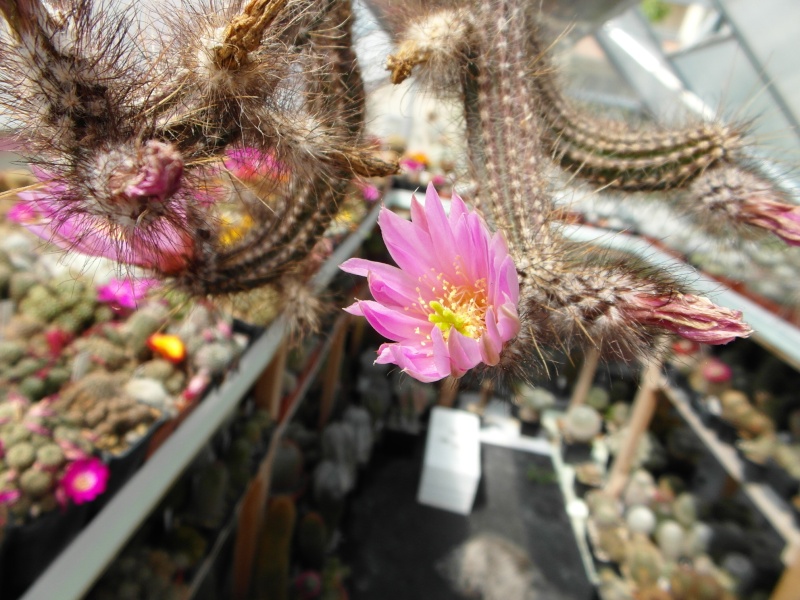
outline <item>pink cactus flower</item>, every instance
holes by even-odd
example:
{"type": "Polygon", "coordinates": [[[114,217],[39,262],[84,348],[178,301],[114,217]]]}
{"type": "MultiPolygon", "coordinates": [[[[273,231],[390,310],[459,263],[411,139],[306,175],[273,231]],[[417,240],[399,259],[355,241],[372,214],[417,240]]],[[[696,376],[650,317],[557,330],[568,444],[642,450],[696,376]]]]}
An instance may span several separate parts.
{"type": "Polygon", "coordinates": [[[375,186],[364,182],[360,184],[362,195],[364,200],[368,202],[373,203],[377,201],[381,198],[381,193],[379,189],[375,186]]]}
{"type": "Polygon", "coordinates": [[[270,153],[266,153],[252,147],[243,147],[229,150],[224,161],[224,166],[234,177],[245,182],[267,178],[283,181],[288,180],[289,171],[287,166],[270,153]]]}
{"type": "Polygon", "coordinates": [[[98,287],[97,300],[102,303],[106,303],[123,308],[134,309],[137,307],[138,301],[143,299],[149,291],[149,290],[158,285],[158,281],[154,279],[130,279],[121,280],[114,278],[105,285],[98,287]]]}
{"type": "Polygon", "coordinates": [[[403,170],[408,172],[417,173],[421,172],[426,168],[426,164],[420,160],[414,157],[405,157],[400,159],[399,165],[403,170]]]}
{"type": "Polygon", "coordinates": [[[622,309],[626,316],[644,325],[666,329],[685,338],[696,342],[716,345],[728,343],[738,337],[748,337],[752,332],[751,328],[741,320],[743,313],[715,305],[708,298],[687,294],[675,294],[668,296],[651,295],[639,293],[628,298],[628,305],[622,309]]]}
{"type": "Polygon", "coordinates": [[[424,208],[415,199],[411,202],[411,223],[384,208],[380,214],[379,223],[386,246],[399,268],[361,259],[350,259],[340,266],[346,272],[367,277],[374,301],[359,301],[345,309],[352,314],[365,317],[378,332],[394,342],[381,345],[376,363],[396,364],[413,377],[424,382],[436,381],[448,376],[460,377],[479,364],[496,365],[506,343],[517,335],[520,326],[518,317],[519,283],[514,263],[501,234],[492,235],[484,221],[475,213],[468,210],[461,198],[454,195],[448,218],[434,186],[428,185],[424,208]]]}
{"type": "Polygon", "coordinates": [[[122,210],[123,203],[133,211],[142,210],[140,219],[133,221],[121,215],[102,212],[94,212],[70,199],[69,187],[41,168],[32,168],[33,172],[44,184],[41,188],[18,193],[19,202],[8,212],[9,219],[24,226],[34,234],[62,248],[109,259],[122,263],[144,267],[170,274],[184,269],[194,256],[194,243],[188,231],[185,199],[171,199],[169,214],[148,214],[144,207],[150,204],[163,206],[166,198],[180,187],[179,177],[183,167],[173,163],[147,144],[144,151],[144,167],[125,183],[119,198],[120,206],[114,210],[122,210]]]}
{"type": "Polygon", "coordinates": [[[0,491],[0,505],[10,505],[15,503],[21,496],[21,492],[16,489],[6,490],[0,491]]]}
{"type": "Polygon", "coordinates": [[[93,500],[105,491],[109,475],[109,470],[106,464],[96,458],[89,458],[72,462],[67,468],[59,484],[68,498],[77,504],[89,502],[93,500]]]}

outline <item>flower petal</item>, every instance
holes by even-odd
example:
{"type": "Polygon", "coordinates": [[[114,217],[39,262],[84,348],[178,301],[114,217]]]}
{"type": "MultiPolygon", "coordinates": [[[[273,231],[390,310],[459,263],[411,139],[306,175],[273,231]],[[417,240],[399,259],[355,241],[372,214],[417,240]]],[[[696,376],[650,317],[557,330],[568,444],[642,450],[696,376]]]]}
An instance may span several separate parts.
{"type": "Polygon", "coordinates": [[[407,272],[414,280],[424,274],[430,266],[430,257],[436,256],[431,238],[426,231],[386,209],[382,209],[378,221],[384,242],[392,258],[402,270],[407,272]]]}
{"type": "Polygon", "coordinates": [[[420,338],[424,339],[431,327],[429,322],[411,316],[401,311],[393,310],[373,301],[359,301],[360,308],[370,324],[380,334],[393,341],[413,340],[420,338]]]}

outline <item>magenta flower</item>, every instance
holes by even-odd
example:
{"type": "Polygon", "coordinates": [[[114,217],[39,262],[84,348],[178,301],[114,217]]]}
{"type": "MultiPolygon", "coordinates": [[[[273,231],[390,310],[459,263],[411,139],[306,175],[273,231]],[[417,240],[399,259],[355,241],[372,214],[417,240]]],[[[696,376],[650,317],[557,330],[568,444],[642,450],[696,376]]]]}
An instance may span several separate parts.
{"type": "MultiPolygon", "coordinates": [[[[24,226],[34,234],[65,249],[110,259],[117,262],[149,268],[169,274],[183,270],[194,255],[194,243],[185,226],[185,212],[177,206],[171,218],[157,216],[144,226],[134,223],[127,225],[112,222],[107,217],[73,209],[66,209],[68,190],[65,184],[55,180],[46,180],[45,186],[37,190],[18,193],[20,202],[8,212],[9,219],[24,226]]],[[[129,189],[139,192],[154,185],[148,178],[136,184],[130,184],[129,189]]]]}
{"type": "Polygon", "coordinates": [[[98,291],[97,300],[102,303],[112,304],[124,308],[135,309],[139,300],[143,299],[151,288],[159,284],[158,280],[152,279],[130,279],[121,280],[114,278],[105,285],[98,287],[98,291]]]}
{"type": "Polygon", "coordinates": [[[365,182],[360,183],[362,194],[364,200],[371,203],[378,201],[381,197],[381,193],[379,189],[375,186],[365,182]]]}
{"type": "Polygon", "coordinates": [[[6,490],[0,491],[0,505],[9,505],[13,504],[17,502],[21,496],[21,492],[17,489],[10,489],[6,490]]]}
{"type": "Polygon", "coordinates": [[[249,181],[269,178],[281,181],[287,180],[289,174],[287,166],[270,153],[266,153],[252,147],[243,147],[229,150],[224,161],[224,166],[233,176],[242,181],[249,181]]]}
{"type": "Polygon", "coordinates": [[[454,194],[448,218],[434,186],[428,185],[424,208],[413,198],[410,223],[385,208],[380,212],[379,223],[385,244],[399,268],[361,259],[350,259],[340,266],[346,272],[367,277],[374,301],[359,301],[345,309],[352,314],[365,317],[378,332],[392,341],[380,347],[376,362],[380,364],[394,363],[417,380],[429,383],[451,375],[458,378],[480,363],[496,365],[506,342],[515,337],[520,327],[518,314],[519,284],[515,266],[501,233],[491,234],[486,224],[476,213],[468,211],[463,201],[454,194]]]}
{"type": "Polygon", "coordinates": [[[109,469],[102,461],[96,458],[89,458],[75,461],[68,466],[59,484],[66,496],[77,504],[85,503],[93,500],[105,491],[109,475],[109,469]]]}
{"type": "Polygon", "coordinates": [[[403,170],[414,173],[418,173],[424,170],[427,165],[423,162],[413,157],[404,157],[399,160],[399,165],[403,170]]]}
{"type": "Polygon", "coordinates": [[[741,218],[748,223],[770,231],[781,238],[788,244],[794,246],[800,245],[800,206],[767,200],[758,200],[750,199],[744,202],[740,210],[741,218]]]}
{"type": "Polygon", "coordinates": [[[626,316],[644,325],[666,329],[687,339],[697,342],[711,344],[725,344],[739,337],[748,337],[752,332],[751,328],[741,320],[743,313],[715,305],[708,298],[687,294],[675,294],[667,296],[652,295],[639,293],[626,298],[627,306],[620,308],[626,316]]]}

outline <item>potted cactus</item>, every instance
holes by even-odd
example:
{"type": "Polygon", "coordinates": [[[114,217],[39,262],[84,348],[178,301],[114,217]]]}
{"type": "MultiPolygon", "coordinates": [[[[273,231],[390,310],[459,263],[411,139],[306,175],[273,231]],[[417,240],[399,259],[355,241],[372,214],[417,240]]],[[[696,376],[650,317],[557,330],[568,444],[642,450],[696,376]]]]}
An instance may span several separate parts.
{"type": "Polygon", "coordinates": [[[22,593],[58,553],[83,526],[88,516],[90,503],[105,491],[109,470],[103,462],[91,455],[96,450],[83,435],[77,425],[55,409],[53,400],[45,399],[32,406],[23,397],[15,396],[0,404],[0,441],[3,447],[0,462],[0,502],[6,509],[6,552],[0,570],[3,574],[3,591],[12,597],[22,593]]]}

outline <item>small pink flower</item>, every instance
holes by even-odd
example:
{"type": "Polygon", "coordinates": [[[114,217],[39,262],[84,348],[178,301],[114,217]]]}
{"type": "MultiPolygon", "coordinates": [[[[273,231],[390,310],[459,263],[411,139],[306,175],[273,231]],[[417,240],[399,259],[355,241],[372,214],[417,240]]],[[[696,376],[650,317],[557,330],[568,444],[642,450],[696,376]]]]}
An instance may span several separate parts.
{"type": "Polygon", "coordinates": [[[201,397],[211,382],[211,378],[210,373],[206,370],[199,370],[189,381],[182,395],[185,400],[192,402],[201,397]]]}
{"type": "Polygon", "coordinates": [[[800,206],[786,204],[769,200],[748,199],[742,206],[740,213],[743,220],[751,224],[770,231],[781,238],[788,244],[794,246],[800,245],[800,206]]]}
{"type": "Polygon", "coordinates": [[[708,298],[687,294],[676,294],[665,296],[638,293],[626,298],[628,305],[620,308],[626,316],[643,325],[666,329],[687,339],[697,342],[711,344],[725,344],[739,337],[748,337],[752,332],[751,328],[741,320],[743,313],[715,305],[708,298]]]}
{"type": "Polygon", "coordinates": [[[43,426],[42,424],[34,422],[27,422],[23,424],[27,429],[33,433],[46,437],[50,437],[52,434],[51,430],[43,426]]]}
{"type": "Polygon", "coordinates": [[[731,380],[733,376],[733,372],[730,366],[718,359],[712,357],[704,361],[702,368],[702,375],[705,380],[711,383],[725,383],[731,380]]]}
{"type": "Polygon", "coordinates": [[[93,500],[105,491],[109,475],[108,467],[100,460],[96,458],[89,458],[72,462],[67,468],[59,484],[68,498],[77,504],[85,503],[93,500]]]}
{"type": "Polygon", "coordinates": [[[376,362],[380,364],[394,363],[417,380],[428,382],[439,380],[450,375],[460,377],[480,363],[496,366],[506,343],[517,335],[520,326],[517,310],[519,287],[515,266],[501,234],[491,234],[486,224],[476,213],[468,211],[463,201],[454,194],[448,218],[434,186],[428,185],[424,208],[413,198],[410,223],[385,208],[380,212],[379,223],[386,246],[399,268],[361,259],[350,259],[340,266],[346,272],[367,277],[374,301],[359,301],[345,309],[352,314],[365,317],[378,332],[395,343],[382,344],[376,362]]]}
{"type": "Polygon", "coordinates": [[[108,284],[98,287],[98,291],[97,300],[102,303],[106,303],[118,306],[123,308],[134,309],[137,307],[138,301],[144,298],[150,289],[158,285],[158,281],[154,279],[130,279],[120,280],[115,278],[110,280],[108,284]]]}
{"type": "Polygon", "coordinates": [[[448,180],[444,175],[440,174],[436,174],[431,178],[431,182],[434,186],[438,188],[447,184],[448,180]]]}
{"type": "Polygon", "coordinates": [[[379,189],[375,186],[367,183],[361,183],[361,188],[363,199],[368,202],[372,203],[378,201],[381,197],[381,193],[379,189]]]}
{"type": "Polygon", "coordinates": [[[7,490],[0,491],[0,505],[9,505],[13,504],[18,501],[21,496],[21,492],[17,489],[13,489],[7,490]]]}
{"type": "Polygon", "coordinates": [[[244,182],[268,178],[283,181],[288,179],[289,171],[287,166],[270,153],[266,153],[252,147],[243,147],[228,150],[224,163],[225,168],[236,178],[244,182]]]}
{"type": "Polygon", "coordinates": [[[404,157],[399,160],[399,166],[405,171],[414,173],[418,173],[424,170],[426,166],[424,162],[412,157],[404,157]]]}
{"type": "Polygon", "coordinates": [[[87,453],[71,441],[63,439],[57,442],[67,460],[76,461],[87,459],[88,457],[87,453]]]}

